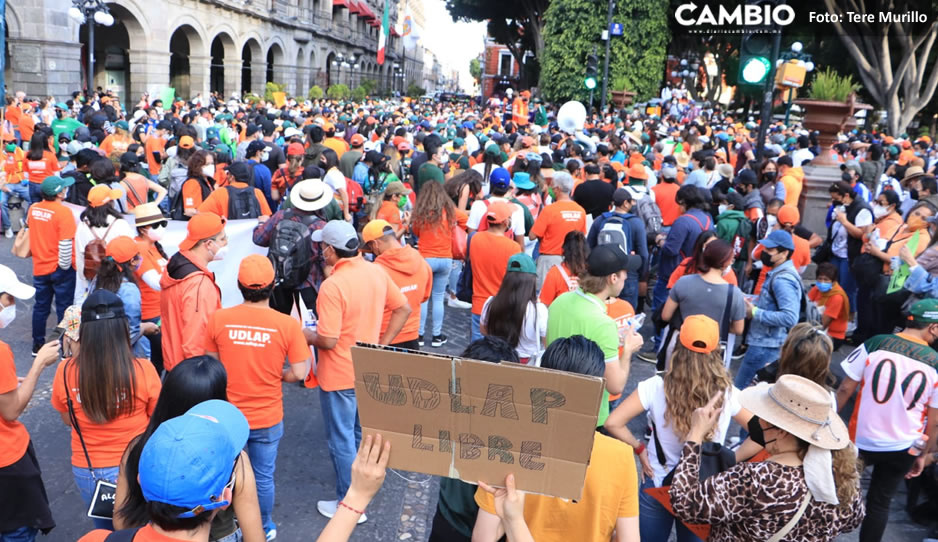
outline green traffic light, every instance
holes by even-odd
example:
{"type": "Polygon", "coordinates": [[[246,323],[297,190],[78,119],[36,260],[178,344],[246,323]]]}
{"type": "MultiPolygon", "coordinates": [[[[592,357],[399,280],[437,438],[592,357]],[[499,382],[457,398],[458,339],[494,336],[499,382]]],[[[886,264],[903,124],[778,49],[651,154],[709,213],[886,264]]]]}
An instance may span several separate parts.
{"type": "Polygon", "coordinates": [[[597,79],[592,77],[588,77],[584,80],[584,84],[587,89],[591,90],[595,89],[597,85],[597,79]]]}
{"type": "Polygon", "coordinates": [[[754,85],[763,83],[769,72],[771,67],[768,58],[760,56],[746,59],[741,71],[743,82],[754,85]]]}

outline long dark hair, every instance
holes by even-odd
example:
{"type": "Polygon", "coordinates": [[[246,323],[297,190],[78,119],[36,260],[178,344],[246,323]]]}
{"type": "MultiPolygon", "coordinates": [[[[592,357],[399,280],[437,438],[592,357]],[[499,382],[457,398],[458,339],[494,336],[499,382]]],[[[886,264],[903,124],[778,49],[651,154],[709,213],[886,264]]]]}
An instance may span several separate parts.
{"type": "Polygon", "coordinates": [[[446,220],[451,228],[456,219],[454,203],[447,195],[442,185],[435,183],[425,183],[418,194],[413,215],[413,226],[415,230],[428,229],[436,227],[446,220]]]}
{"type": "Polygon", "coordinates": [[[572,230],[565,235],[562,247],[563,262],[567,267],[572,275],[578,277],[586,273],[587,269],[587,260],[589,253],[589,248],[584,234],[577,230],[572,230]]]}
{"type": "Polygon", "coordinates": [[[114,515],[119,515],[127,526],[143,526],[149,521],[144,497],[137,478],[140,455],[146,442],[159,425],[165,421],[182,415],[195,405],[210,399],[227,400],[227,373],[221,362],[210,356],[203,355],[184,360],[165,376],[159,397],[145,432],[134,439],[129,445],[124,466],[128,486],[125,500],[121,503],[115,503],[114,515]]]}
{"type": "Polygon", "coordinates": [[[106,423],[119,417],[132,414],[135,408],[136,385],[135,378],[135,362],[131,346],[127,318],[120,317],[93,321],[82,322],[79,329],[80,342],[94,347],[81,349],[74,359],[78,372],[78,388],[81,399],[82,410],[92,422],[100,424],[106,423]],[[117,400],[122,397],[129,399],[117,400]]]}
{"type": "Polygon", "coordinates": [[[703,252],[704,254],[704,245],[711,239],[719,237],[714,230],[707,230],[700,234],[695,242],[692,256],[685,269],[685,274],[692,274],[696,273],[701,269],[704,273],[708,268],[704,263],[703,252]]]}
{"type": "Polygon", "coordinates": [[[45,152],[48,148],[48,134],[40,130],[35,131],[30,140],[30,148],[25,157],[29,160],[42,160],[45,152]]]}
{"type": "Polygon", "coordinates": [[[537,303],[536,280],[536,275],[522,272],[510,272],[505,275],[498,291],[490,303],[486,320],[487,334],[503,338],[513,347],[517,347],[519,343],[529,302],[537,303]]]}
{"type": "MultiPolygon", "coordinates": [[[[447,194],[454,203],[458,204],[459,199],[464,186],[469,185],[470,195],[476,195],[482,193],[482,175],[477,171],[472,169],[468,169],[452,177],[444,183],[444,188],[447,194]]],[[[471,204],[472,198],[469,199],[471,204]]]]}
{"type": "Polygon", "coordinates": [[[139,288],[130,262],[118,262],[109,256],[101,260],[95,279],[97,287],[117,294],[123,280],[124,281],[130,282],[139,288]]]}
{"type": "Polygon", "coordinates": [[[112,216],[116,219],[122,219],[122,215],[110,204],[106,204],[98,207],[87,206],[84,211],[80,214],[80,219],[90,227],[106,228],[109,225],[108,216],[112,216]]]}
{"type": "Polygon", "coordinates": [[[332,149],[327,148],[322,151],[320,160],[321,166],[324,172],[327,172],[333,168],[338,166],[338,156],[336,152],[332,149]]]}

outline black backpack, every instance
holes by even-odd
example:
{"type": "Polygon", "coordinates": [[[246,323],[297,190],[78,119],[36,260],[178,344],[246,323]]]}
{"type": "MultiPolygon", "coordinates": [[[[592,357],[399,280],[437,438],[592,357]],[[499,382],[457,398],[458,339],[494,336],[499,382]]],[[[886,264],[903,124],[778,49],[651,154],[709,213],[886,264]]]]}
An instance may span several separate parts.
{"type": "MultiPolygon", "coordinates": [[[[184,206],[181,186],[180,189],[172,199],[170,209],[170,218],[173,220],[177,220],[188,221],[191,217],[184,214],[184,206]]],[[[211,193],[211,187],[205,182],[198,178],[195,178],[196,182],[200,185],[202,198],[203,202],[211,193]]]]}
{"type": "Polygon", "coordinates": [[[258,218],[261,213],[260,205],[258,201],[253,187],[249,186],[242,188],[236,188],[229,185],[225,187],[228,193],[229,200],[228,205],[228,219],[232,220],[258,218]]]}
{"type": "Polygon", "coordinates": [[[324,227],[325,222],[315,215],[302,216],[295,214],[292,209],[284,212],[284,216],[276,225],[269,244],[268,256],[275,270],[275,276],[274,285],[280,288],[293,290],[298,289],[309,276],[313,263],[313,256],[311,244],[310,226],[319,221],[317,229],[324,227]],[[301,216],[302,222],[291,219],[295,216],[301,216]]]}
{"type": "Polygon", "coordinates": [[[471,240],[475,232],[467,236],[466,249],[466,253],[463,268],[458,280],[456,295],[457,299],[464,302],[471,303],[473,295],[473,282],[472,267],[470,259],[470,246],[471,240]]]}

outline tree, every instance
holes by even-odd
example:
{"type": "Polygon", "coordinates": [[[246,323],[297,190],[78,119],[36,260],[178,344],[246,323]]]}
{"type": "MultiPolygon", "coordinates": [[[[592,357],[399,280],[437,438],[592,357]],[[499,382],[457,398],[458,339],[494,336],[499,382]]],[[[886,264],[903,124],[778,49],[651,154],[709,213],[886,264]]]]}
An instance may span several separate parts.
{"type": "Polygon", "coordinates": [[[470,61],[469,72],[470,74],[477,84],[481,84],[482,74],[482,70],[481,63],[478,58],[474,58],[470,61]]]}
{"type": "MultiPolygon", "coordinates": [[[[544,31],[546,15],[550,1],[546,0],[446,0],[446,6],[453,20],[488,21],[488,33],[496,42],[506,46],[520,66],[524,66],[526,52],[533,52],[535,59],[540,59],[545,46],[544,31]]],[[[529,72],[522,70],[522,87],[527,86],[529,72]]]]}
{"type": "Polygon", "coordinates": [[[318,100],[323,98],[324,92],[322,88],[317,85],[315,85],[309,89],[308,94],[308,98],[311,100],[318,100]]]}
{"type": "MultiPolygon", "coordinates": [[[[540,60],[540,86],[546,98],[558,102],[574,99],[586,100],[589,94],[583,83],[586,56],[595,50],[601,61],[605,46],[600,37],[607,20],[607,3],[590,0],[553,0],[545,15],[546,23],[544,30],[545,47],[540,60]]],[[[619,0],[612,20],[622,23],[627,32],[612,38],[609,67],[609,90],[627,90],[636,92],[639,102],[657,95],[664,71],[666,46],[669,39],[668,22],[668,0],[619,0]]]]}
{"type": "Polygon", "coordinates": [[[373,95],[375,90],[378,86],[378,82],[373,79],[363,79],[360,83],[360,87],[365,90],[366,95],[373,95]]]}
{"type": "MultiPolygon", "coordinates": [[[[835,15],[832,23],[847,52],[856,64],[856,69],[865,88],[875,102],[886,110],[889,134],[898,135],[903,133],[919,111],[928,105],[938,85],[938,71],[932,58],[932,49],[938,36],[938,21],[924,22],[881,22],[879,15],[871,22],[850,22],[844,11],[864,13],[904,13],[914,10],[919,3],[913,0],[868,0],[860,5],[854,0],[836,3],[832,0],[823,0],[828,12],[835,15]]],[[[926,2],[934,10],[934,2],[926,2]]]]}
{"type": "Polygon", "coordinates": [[[368,93],[366,89],[362,86],[359,86],[351,90],[350,95],[351,99],[355,102],[360,103],[364,101],[368,93]]]}
{"type": "Polygon", "coordinates": [[[406,95],[412,98],[417,99],[421,97],[426,94],[426,89],[420,87],[414,83],[411,83],[407,88],[406,95]]]}
{"type": "Polygon", "coordinates": [[[350,93],[350,90],[348,86],[344,84],[334,84],[327,89],[327,97],[332,100],[343,100],[349,97],[350,93]]]}
{"type": "Polygon", "coordinates": [[[275,100],[273,94],[277,92],[284,92],[285,88],[285,85],[272,82],[267,82],[265,86],[265,92],[264,97],[265,101],[272,102],[275,100]]]}

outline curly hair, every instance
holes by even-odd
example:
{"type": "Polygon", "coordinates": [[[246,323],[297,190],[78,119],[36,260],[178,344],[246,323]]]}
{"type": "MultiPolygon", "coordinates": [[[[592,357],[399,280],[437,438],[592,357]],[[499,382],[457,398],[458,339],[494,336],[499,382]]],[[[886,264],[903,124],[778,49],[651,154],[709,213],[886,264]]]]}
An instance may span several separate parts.
{"type": "Polygon", "coordinates": [[[207,159],[211,156],[214,158],[208,151],[203,150],[199,150],[192,154],[187,163],[188,174],[188,178],[203,178],[202,168],[206,163],[207,159]]]}
{"type": "Polygon", "coordinates": [[[428,182],[423,185],[418,195],[413,213],[413,226],[415,230],[424,230],[436,227],[445,219],[450,227],[455,223],[455,205],[449,197],[441,184],[434,182],[428,182]]]}
{"type": "MultiPolygon", "coordinates": [[[[664,415],[665,419],[679,438],[683,439],[690,429],[692,412],[697,408],[705,406],[715,394],[724,394],[732,385],[732,380],[723,363],[723,357],[718,348],[707,354],[691,351],[678,342],[675,346],[670,368],[663,378],[665,397],[667,406],[664,415]]],[[[717,406],[722,406],[722,397],[717,406]]],[[[713,438],[710,433],[707,438],[713,438]]]]}
{"type": "Polygon", "coordinates": [[[829,389],[834,382],[834,378],[829,369],[830,362],[833,350],[833,343],[821,328],[806,322],[794,325],[781,348],[778,375],[791,374],[801,376],[829,389]]]}
{"type": "Polygon", "coordinates": [[[572,230],[566,234],[563,241],[562,250],[563,262],[574,276],[580,276],[586,274],[589,249],[586,239],[583,233],[577,230],[572,230]]]}
{"type": "Polygon", "coordinates": [[[858,460],[856,447],[851,443],[845,448],[832,451],[832,467],[840,510],[846,510],[851,507],[853,500],[859,491],[859,480],[863,467],[862,462],[858,460]]]}

